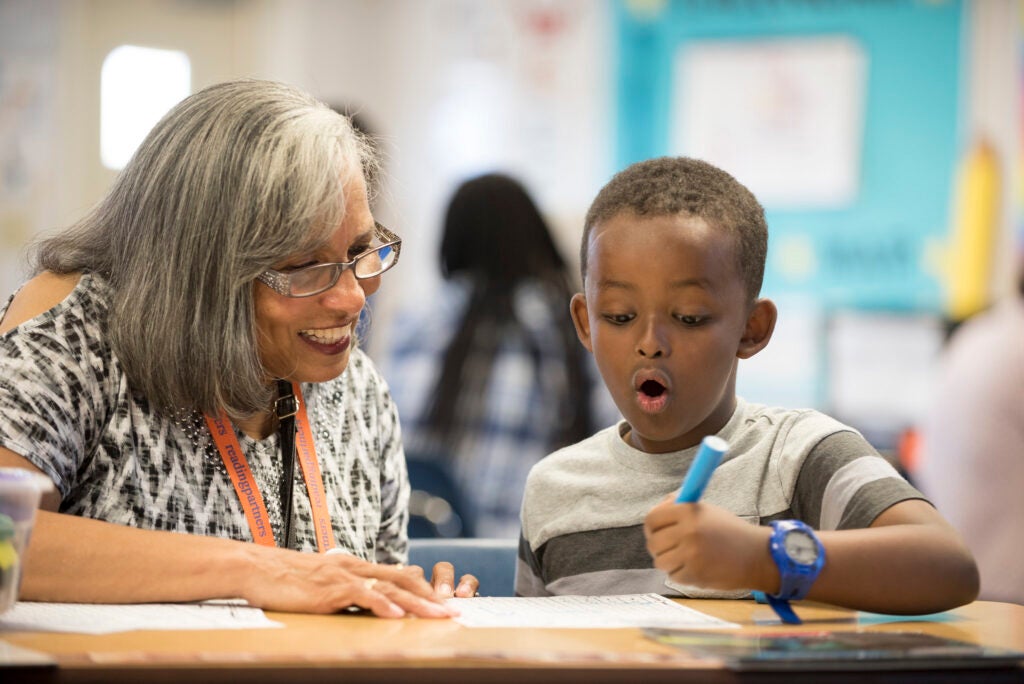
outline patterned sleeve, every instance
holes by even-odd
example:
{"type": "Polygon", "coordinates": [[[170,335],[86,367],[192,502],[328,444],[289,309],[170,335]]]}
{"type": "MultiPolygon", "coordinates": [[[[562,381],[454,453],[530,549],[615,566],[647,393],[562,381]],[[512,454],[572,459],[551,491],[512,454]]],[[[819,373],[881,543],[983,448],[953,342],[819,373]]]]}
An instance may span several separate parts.
{"type": "Polygon", "coordinates": [[[385,382],[381,378],[379,390],[379,430],[381,450],[381,498],[380,525],[374,560],[380,563],[406,563],[408,559],[408,535],[407,531],[409,516],[408,506],[410,490],[397,410],[385,382]]]}
{"type": "Polygon", "coordinates": [[[825,530],[867,528],[884,511],[900,501],[926,498],[901,476],[893,466],[883,457],[858,433],[851,431],[840,431],[825,437],[808,454],[800,470],[792,502],[793,514],[817,529],[825,530]]]}
{"type": "Polygon", "coordinates": [[[91,317],[89,303],[77,289],[68,298],[49,311],[9,331],[0,338],[0,445],[23,456],[47,474],[54,481],[63,498],[72,490],[78,468],[90,455],[101,433],[105,405],[103,383],[109,377],[111,358],[104,343],[98,319],[104,312],[94,311],[97,317],[91,317]]]}

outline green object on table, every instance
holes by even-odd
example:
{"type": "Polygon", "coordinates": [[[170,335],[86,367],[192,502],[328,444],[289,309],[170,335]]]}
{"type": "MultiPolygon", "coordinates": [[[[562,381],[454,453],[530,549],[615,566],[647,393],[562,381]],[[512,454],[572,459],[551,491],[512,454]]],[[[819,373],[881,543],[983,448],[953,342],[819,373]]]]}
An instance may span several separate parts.
{"type": "Polygon", "coordinates": [[[13,544],[14,532],[14,527],[13,520],[8,516],[4,514],[0,514],[0,571],[5,571],[14,567],[18,561],[18,556],[13,544]]]}

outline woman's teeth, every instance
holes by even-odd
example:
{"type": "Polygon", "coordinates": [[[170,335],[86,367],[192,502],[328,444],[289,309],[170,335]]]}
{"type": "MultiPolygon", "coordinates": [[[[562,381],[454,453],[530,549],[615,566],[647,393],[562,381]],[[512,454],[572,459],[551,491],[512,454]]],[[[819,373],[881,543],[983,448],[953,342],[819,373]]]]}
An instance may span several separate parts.
{"type": "Polygon", "coordinates": [[[307,330],[300,331],[300,334],[309,338],[318,343],[328,345],[335,344],[341,341],[345,336],[348,327],[338,327],[338,328],[307,330]]]}

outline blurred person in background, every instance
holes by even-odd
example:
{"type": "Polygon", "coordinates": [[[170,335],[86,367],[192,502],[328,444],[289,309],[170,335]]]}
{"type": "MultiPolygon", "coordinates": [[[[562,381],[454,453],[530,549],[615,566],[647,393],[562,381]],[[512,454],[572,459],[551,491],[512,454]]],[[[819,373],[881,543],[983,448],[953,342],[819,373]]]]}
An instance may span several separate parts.
{"type": "Polygon", "coordinates": [[[980,599],[1024,603],[1024,546],[1020,543],[1024,519],[1024,328],[1024,267],[1019,269],[1018,291],[1011,297],[968,319],[954,331],[942,356],[931,408],[922,429],[922,453],[915,475],[920,486],[947,519],[958,529],[977,560],[981,575],[980,599]]]}
{"type": "Polygon", "coordinates": [[[592,433],[596,409],[592,405],[593,372],[577,340],[567,309],[573,292],[568,269],[539,210],[521,183],[506,175],[492,173],[469,179],[458,187],[447,206],[439,257],[444,282],[433,307],[397,317],[403,327],[393,333],[394,345],[382,366],[398,407],[411,473],[417,459],[428,461],[449,473],[465,509],[466,525],[474,536],[514,538],[518,535],[521,498],[529,468],[548,453],[592,433]]]}

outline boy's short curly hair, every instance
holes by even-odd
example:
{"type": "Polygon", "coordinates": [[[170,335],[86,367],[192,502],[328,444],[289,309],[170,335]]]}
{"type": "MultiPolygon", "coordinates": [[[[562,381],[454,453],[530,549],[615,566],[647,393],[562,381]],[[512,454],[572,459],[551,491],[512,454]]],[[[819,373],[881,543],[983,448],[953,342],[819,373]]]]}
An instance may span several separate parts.
{"type": "Polygon", "coordinates": [[[580,254],[581,276],[586,281],[588,245],[594,226],[624,212],[629,212],[642,217],[681,215],[701,218],[711,227],[731,233],[736,237],[737,266],[751,299],[758,298],[762,284],[767,252],[767,227],[763,207],[749,190],[726,172],[704,161],[683,157],[661,157],[634,163],[614,176],[599,192],[587,212],[580,254]]]}

